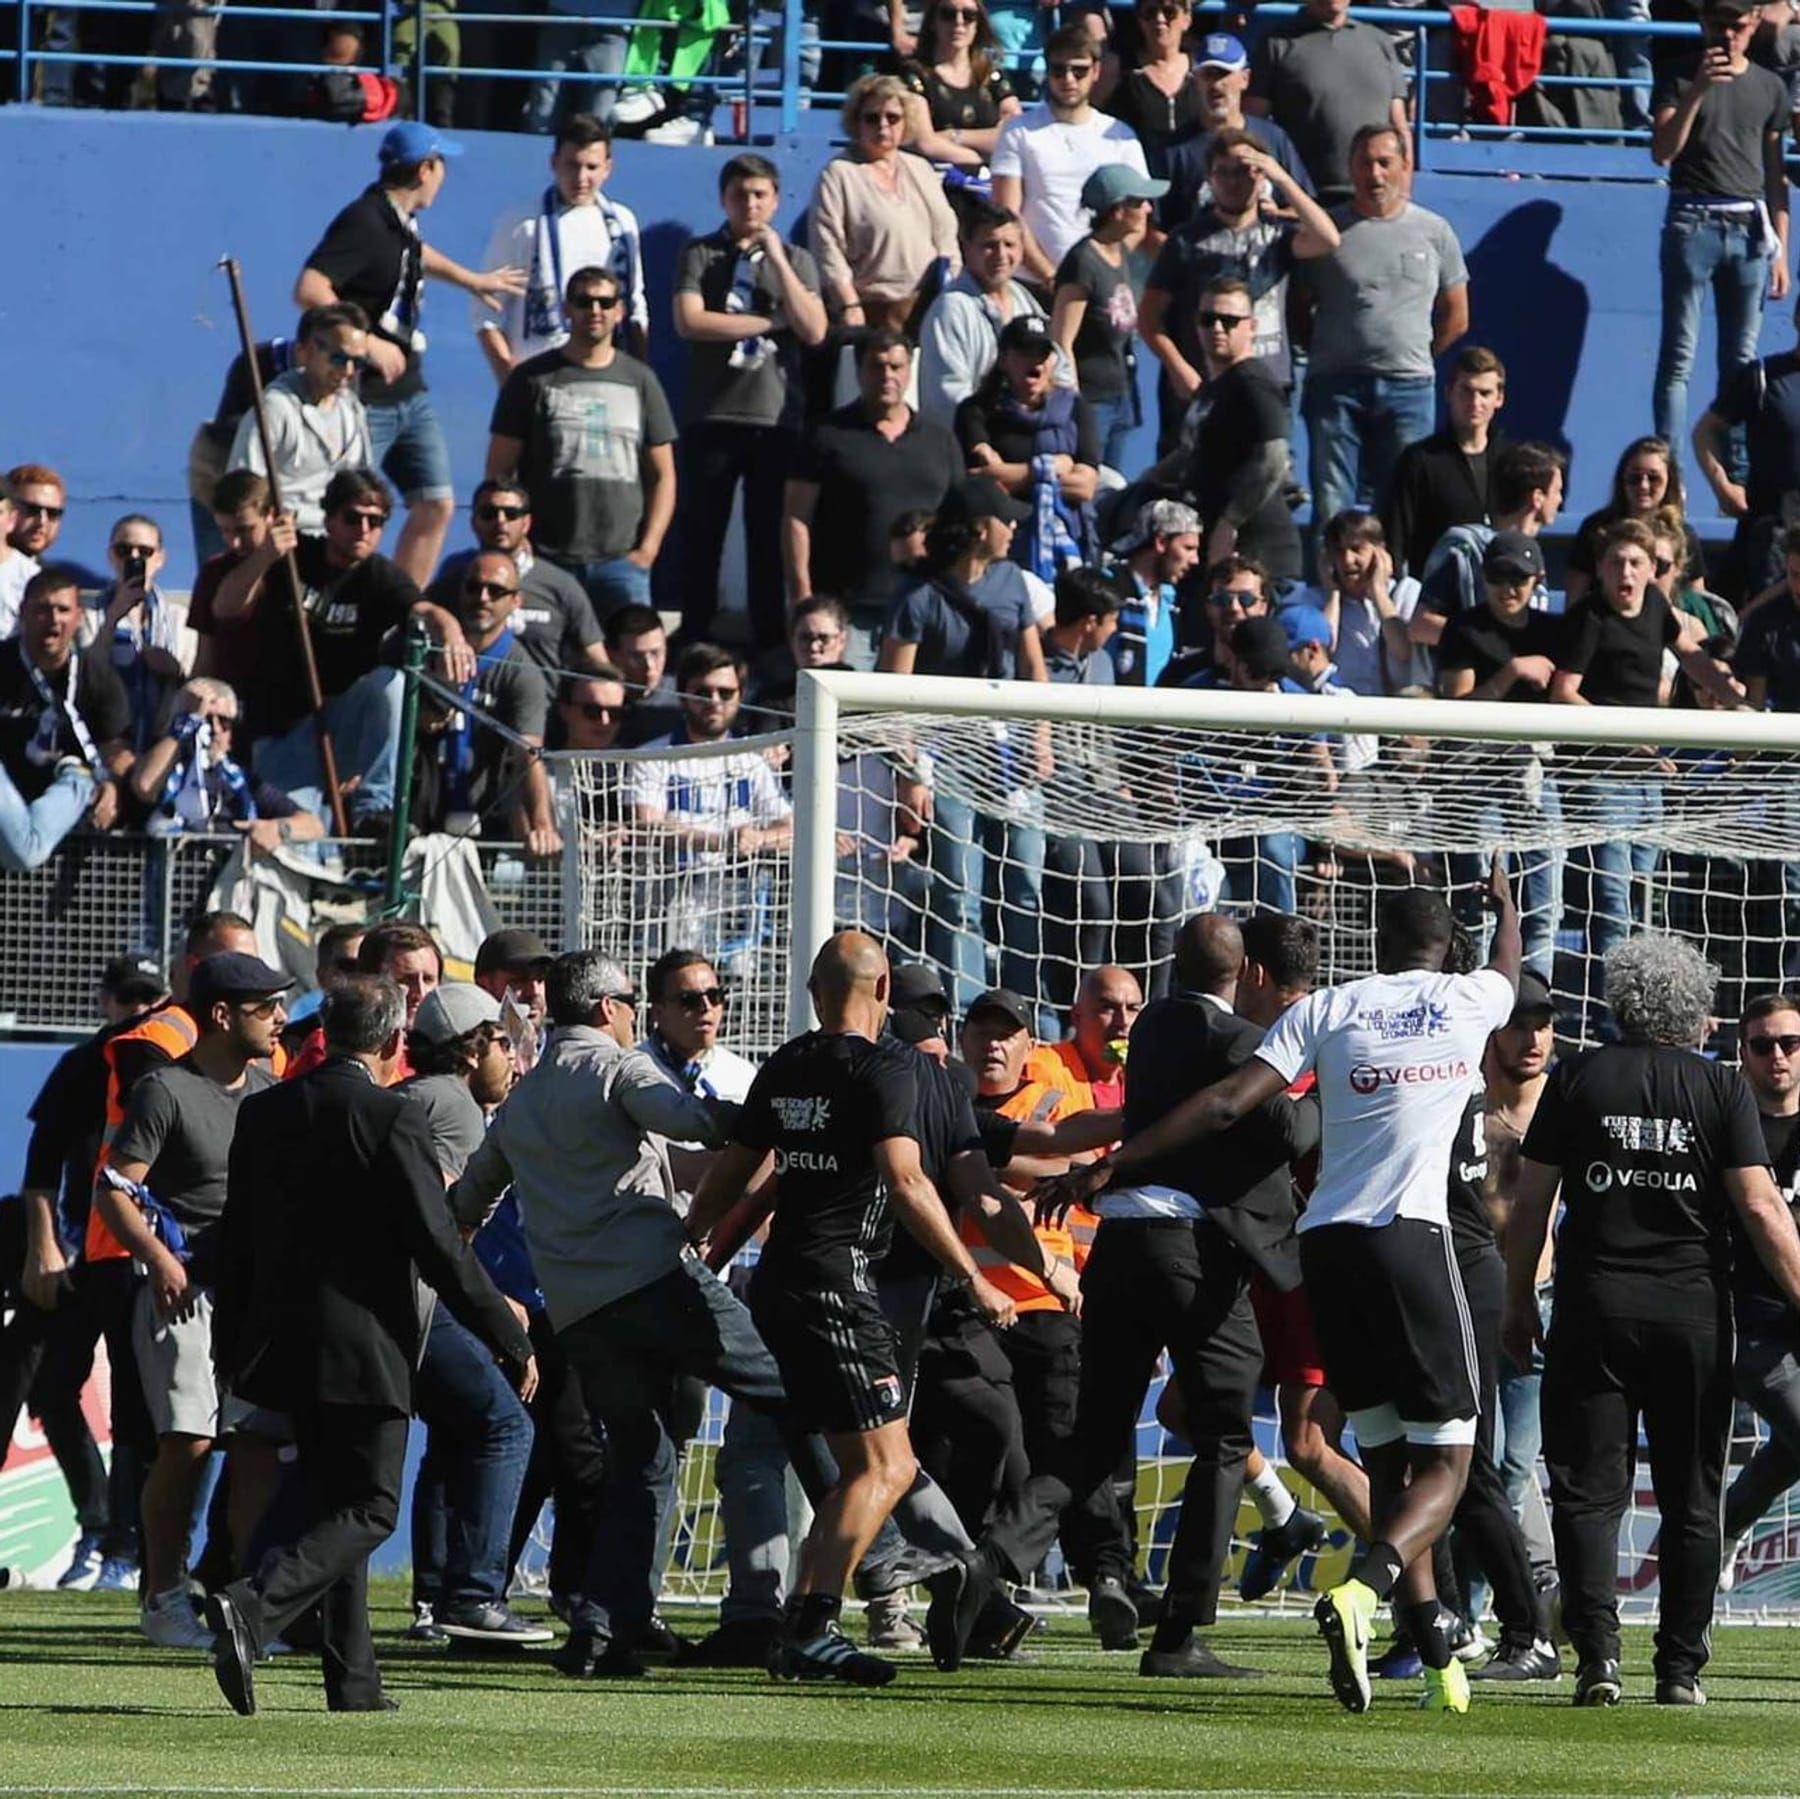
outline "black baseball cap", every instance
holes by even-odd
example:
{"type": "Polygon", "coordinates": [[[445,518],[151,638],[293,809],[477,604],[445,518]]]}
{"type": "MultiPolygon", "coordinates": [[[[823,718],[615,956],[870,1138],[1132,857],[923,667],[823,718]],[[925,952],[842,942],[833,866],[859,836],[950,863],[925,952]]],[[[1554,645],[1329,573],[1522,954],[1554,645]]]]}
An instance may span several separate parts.
{"type": "Polygon", "coordinates": [[[939,505],[936,516],[940,521],[974,521],[995,518],[1018,524],[1025,522],[1032,514],[1031,506],[1008,493],[1000,483],[987,476],[967,476],[953,484],[939,505]]]}
{"type": "Polygon", "coordinates": [[[188,987],[188,1009],[199,1015],[218,1002],[265,997],[286,991],[294,985],[293,979],[255,956],[240,952],[225,952],[202,959],[190,973],[188,987]]]}
{"type": "Polygon", "coordinates": [[[942,1034],[948,1022],[950,1005],[939,971],[928,963],[898,965],[892,972],[890,984],[890,1024],[895,1036],[910,1044],[917,1044],[942,1034]]]}
{"type": "Polygon", "coordinates": [[[969,1008],[965,1022],[983,1011],[997,1011],[1007,1017],[1020,1029],[1031,1032],[1034,1026],[1034,1009],[1028,1001],[1012,990],[994,989],[982,994],[969,1008]]]}
{"type": "Polygon", "coordinates": [[[1541,580],[1545,573],[1545,563],[1541,547],[1536,538],[1516,530],[1504,530],[1496,533],[1483,551],[1482,568],[1485,574],[1524,576],[1541,580]]]}
{"type": "Polygon", "coordinates": [[[108,960],[99,978],[101,990],[111,997],[124,1002],[151,1001],[160,998],[169,991],[169,984],[160,963],[152,956],[127,954],[108,960]]]}
{"type": "Polygon", "coordinates": [[[1554,1019],[1556,1012],[1555,999],[1548,982],[1534,970],[1526,969],[1520,973],[1514,1008],[1509,1023],[1521,1022],[1528,1014],[1545,1014],[1554,1019]]]}
{"type": "Polygon", "coordinates": [[[1031,354],[1041,359],[1056,353],[1056,343],[1046,319],[1034,314],[1021,314],[1008,322],[998,334],[998,348],[1000,352],[1017,351],[1031,354]]]}
{"type": "Polygon", "coordinates": [[[491,934],[479,946],[473,970],[478,975],[499,971],[548,964],[555,960],[555,955],[535,932],[521,928],[506,928],[491,934]]]}

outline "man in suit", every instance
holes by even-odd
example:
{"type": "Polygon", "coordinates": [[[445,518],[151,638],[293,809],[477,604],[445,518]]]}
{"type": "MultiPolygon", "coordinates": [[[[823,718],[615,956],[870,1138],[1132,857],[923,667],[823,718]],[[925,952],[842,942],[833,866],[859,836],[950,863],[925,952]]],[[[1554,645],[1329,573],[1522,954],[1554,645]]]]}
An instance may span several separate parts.
{"type": "MultiPolygon", "coordinates": [[[[1252,1439],[1250,1419],[1263,1354],[1249,1299],[1249,1272],[1256,1267],[1288,1286],[1294,1285],[1290,1165],[1318,1142],[1314,1103],[1276,1095],[1211,1144],[1204,1158],[1172,1154],[1134,1172],[1133,1181],[1104,1192],[1107,1164],[1075,1169],[1039,1192],[1052,1213],[1080,1200],[1102,1217],[1083,1277],[1083,1350],[1074,1447],[1062,1468],[1034,1474],[1020,1501],[993,1525],[969,1566],[957,1626],[1001,1574],[1020,1578],[1047,1550],[1061,1505],[1108,1479],[1128,1444],[1159,1355],[1167,1349],[1186,1404],[1195,1458],[1188,1475],[1161,1614],[1139,1672],[1149,1677],[1222,1678],[1248,1673],[1221,1660],[1193,1634],[1213,1622],[1252,1439]]],[[[1194,1093],[1250,1060],[1263,1033],[1231,1010],[1244,954],[1241,932],[1224,914],[1202,914],[1186,921],[1175,945],[1178,992],[1147,1007],[1131,1031],[1132,1067],[1122,1134],[1129,1139],[1194,1093]]]]}
{"type": "Polygon", "coordinates": [[[324,1680],[330,1710],[393,1710],[382,1689],[367,1616],[367,1560],[397,1524],[413,1383],[431,1307],[427,1286],[510,1368],[528,1400],[537,1378],[529,1338],[452,1224],[424,1110],[388,1088],[401,1057],[405,1003],[398,985],[383,976],[358,975],[331,991],[322,1007],[327,1059],[312,1075],[253,1096],[233,1140],[220,1248],[214,1348],[221,1384],[242,1400],[290,1413],[306,1486],[307,1523],[298,1538],[208,1602],[217,1679],[229,1703],[245,1716],[255,1711],[253,1666],[261,1647],[317,1602],[322,1606],[324,1680]]]}

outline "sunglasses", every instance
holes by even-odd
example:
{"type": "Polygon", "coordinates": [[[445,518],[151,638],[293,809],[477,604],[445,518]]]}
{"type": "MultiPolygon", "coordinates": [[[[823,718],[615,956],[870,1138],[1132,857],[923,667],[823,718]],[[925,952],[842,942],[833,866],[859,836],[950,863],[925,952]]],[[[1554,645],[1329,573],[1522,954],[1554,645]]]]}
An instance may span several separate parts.
{"type": "Polygon", "coordinates": [[[326,352],[328,362],[333,368],[361,371],[371,366],[371,359],[365,355],[357,355],[340,350],[333,349],[326,352]]]}
{"type": "Polygon", "coordinates": [[[944,22],[973,24],[979,23],[981,15],[976,9],[938,8],[936,17],[944,22]]]}
{"type": "Polygon", "coordinates": [[[110,546],[112,554],[124,561],[147,561],[157,552],[153,547],[130,543],[122,543],[110,546]]]}
{"type": "Polygon", "coordinates": [[[1209,604],[1224,607],[1235,607],[1246,610],[1259,603],[1262,596],[1249,594],[1238,590],[1221,589],[1212,591],[1207,597],[1209,604]]]}
{"type": "Polygon", "coordinates": [[[1069,62],[1052,61],[1049,65],[1049,73],[1053,78],[1084,80],[1095,68],[1093,61],[1069,62]]]}
{"type": "Polygon", "coordinates": [[[42,518],[57,522],[63,518],[67,509],[63,506],[52,506],[15,498],[12,502],[13,508],[24,518],[42,518]]]}
{"type": "Polygon", "coordinates": [[[1200,310],[1195,315],[1198,324],[1203,328],[1222,327],[1228,330],[1234,330],[1240,325],[1250,321],[1252,314],[1227,314],[1212,310],[1200,310]]]}
{"type": "Polygon", "coordinates": [[[470,596],[507,597],[517,595],[520,590],[517,586],[509,586],[496,582],[472,580],[464,583],[463,588],[464,594],[470,596]]]}
{"type": "Polygon", "coordinates": [[[283,1007],[284,1001],[281,996],[273,996],[259,1001],[241,1003],[235,1008],[245,1016],[262,1020],[272,1018],[276,1011],[283,1007]]]}
{"type": "Polygon", "coordinates": [[[1800,1034],[1785,1034],[1779,1035],[1759,1034],[1745,1038],[1745,1048],[1757,1056],[1769,1056],[1777,1047],[1786,1057],[1793,1057],[1800,1049],[1800,1034]]]}
{"type": "Polygon", "coordinates": [[[529,516],[529,508],[522,505],[485,504],[477,509],[475,515],[481,522],[510,521],[529,516]]]}
{"type": "Polygon", "coordinates": [[[725,688],[708,687],[702,686],[689,691],[689,697],[705,702],[723,703],[739,698],[741,690],[737,687],[725,688]]]}
{"type": "Polygon", "coordinates": [[[614,309],[623,304],[621,295],[582,294],[569,298],[568,305],[571,311],[595,309],[604,311],[614,309]]]}
{"type": "Polygon", "coordinates": [[[365,510],[349,507],[340,509],[337,515],[342,522],[352,525],[361,530],[382,530],[388,519],[388,515],[385,511],[375,510],[365,510]]]}
{"type": "Polygon", "coordinates": [[[593,702],[580,702],[578,709],[582,717],[591,722],[608,722],[619,716],[622,709],[593,702]]]}
{"type": "Polygon", "coordinates": [[[868,111],[860,115],[861,123],[865,125],[900,125],[904,123],[904,113],[897,111],[868,111]]]}
{"type": "Polygon", "coordinates": [[[794,642],[799,645],[810,648],[822,648],[840,640],[844,634],[836,631],[824,632],[802,633],[795,635],[794,642]]]}
{"type": "Polygon", "coordinates": [[[608,1001],[624,1005],[635,1011],[639,1005],[639,997],[636,991],[605,993],[601,997],[603,1002],[608,1001]]]}
{"type": "Polygon", "coordinates": [[[722,1009],[726,1006],[728,997],[722,988],[715,986],[704,989],[686,990],[669,996],[683,1011],[698,1012],[707,1009],[722,1009]]]}
{"type": "Polygon", "coordinates": [[[1656,573],[1660,575],[1666,575],[1674,571],[1675,565],[1673,558],[1658,557],[1654,559],[1653,565],[1656,573]]]}

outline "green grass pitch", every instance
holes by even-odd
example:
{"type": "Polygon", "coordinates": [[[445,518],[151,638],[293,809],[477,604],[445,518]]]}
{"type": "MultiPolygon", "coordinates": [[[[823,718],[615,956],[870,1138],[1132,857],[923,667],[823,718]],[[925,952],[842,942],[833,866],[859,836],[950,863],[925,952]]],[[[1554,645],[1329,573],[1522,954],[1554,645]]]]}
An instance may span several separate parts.
{"type": "Polygon", "coordinates": [[[1718,1632],[1704,1712],[1651,1706],[1647,1632],[1629,1632],[1626,1706],[1613,1712],[1576,1712],[1569,1704],[1570,1683],[1507,1691],[1480,1687],[1466,1719],[1414,1712],[1414,1682],[1379,1686],[1374,1712],[1356,1719],[1339,1711],[1323,1682],[1324,1653],[1305,1620],[1227,1623],[1213,1639],[1229,1657],[1269,1670],[1260,1682],[1192,1686],[1139,1679],[1134,1657],[1101,1654],[1075,1620],[1034,1638],[1030,1666],[975,1667],[949,1678],[910,1656],[896,1685],[876,1694],[777,1685],[757,1672],[660,1671],[642,1683],[575,1685],[530,1658],[458,1659],[401,1643],[404,1591],[390,1581],[377,1586],[377,1638],[398,1715],[334,1717],[324,1713],[316,1663],[296,1655],[259,1671],[259,1715],[240,1720],[223,1706],[205,1658],[152,1651],[137,1634],[129,1599],[32,1593],[0,1595],[0,1794],[296,1795],[296,1799],[379,1799],[410,1794],[672,1799],[766,1793],[813,1799],[930,1795],[937,1799],[1021,1799],[1037,1794],[1294,1795],[1539,1795],[1796,1794],[1800,1785],[1800,1631],[1733,1628],[1718,1632]]]}

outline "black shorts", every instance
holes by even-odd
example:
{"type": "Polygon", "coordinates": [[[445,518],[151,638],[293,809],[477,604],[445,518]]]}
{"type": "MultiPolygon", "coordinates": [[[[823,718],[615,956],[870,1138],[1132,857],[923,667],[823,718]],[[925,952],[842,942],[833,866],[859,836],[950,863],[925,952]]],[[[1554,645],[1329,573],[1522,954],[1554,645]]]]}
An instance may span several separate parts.
{"type": "Polygon", "coordinates": [[[854,1292],[791,1290],[761,1280],[751,1287],[751,1312],[758,1331],[778,1364],[797,1424],[829,1435],[872,1431],[906,1416],[906,1388],[901,1378],[894,1330],[875,1295],[854,1292]]]}
{"type": "Polygon", "coordinates": [[[1433,1425],[1474,1419],[1478,1412],[1474,1334],[1448,1227],[1424,1220],[1400,1218],[1384,1226],[1324,1225],[1298,1234],[1304,1286],[1330,1389],[1347,1413],[1390,1406],[1406,1424],[1433,1425]]]}

